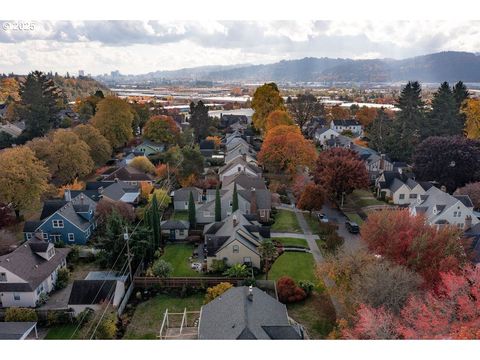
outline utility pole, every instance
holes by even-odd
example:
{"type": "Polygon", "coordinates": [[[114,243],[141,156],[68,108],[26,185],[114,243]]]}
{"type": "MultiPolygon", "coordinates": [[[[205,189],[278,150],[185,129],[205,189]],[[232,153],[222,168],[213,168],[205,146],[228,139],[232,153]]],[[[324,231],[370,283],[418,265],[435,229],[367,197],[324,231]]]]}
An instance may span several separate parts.
{"type": "Polygon", "coordinates": [[[133,281],[133,276],[131,264],[131,255],[129,243],[129,237],[128,230],[127,226],[125,227],[124,240],[126,241],[127,247],[127,257],[129,272],[131,284],[133,281]]]}

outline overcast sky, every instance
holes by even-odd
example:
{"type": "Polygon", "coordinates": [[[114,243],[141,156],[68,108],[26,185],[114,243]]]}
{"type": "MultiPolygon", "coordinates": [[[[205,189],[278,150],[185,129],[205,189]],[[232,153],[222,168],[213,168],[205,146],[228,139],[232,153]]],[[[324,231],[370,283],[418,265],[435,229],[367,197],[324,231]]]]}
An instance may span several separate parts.
{"type": "Polygon", "coordinates": [[[257,64],[275,62],[284,59],[296,59],[306,57],[393,58],[402,58],[447,50],[480,52],[480,21],[413,21],[409,22],[393,21],[370,21],[346,22],[336,21],[189,21],[166,22],[162,21],[89,21],[33,22],[33,31],[28,24],[20,24],[15,21],[0,21],[0,72],[26,73],[34,69],[76,74],[80,68],[95,75],[119,69],[123,74],[137,74],[160,70],[168,70],[206,65],[257,64]]]}

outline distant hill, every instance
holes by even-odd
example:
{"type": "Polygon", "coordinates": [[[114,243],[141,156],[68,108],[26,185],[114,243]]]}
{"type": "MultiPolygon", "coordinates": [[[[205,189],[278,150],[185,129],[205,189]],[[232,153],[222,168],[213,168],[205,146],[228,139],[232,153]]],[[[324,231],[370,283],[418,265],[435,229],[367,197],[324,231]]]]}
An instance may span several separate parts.
{"type": "Polygon", "coordinates": [[[106,86],[94,79],[87,77],[78,77],[74,78],[70,77],[68,78],[60,76],[54,76],[53,79],[56,85],[57,86],[62,89],[63,93],[67,96],[68,101],[74,101],[78,98],[82,98],[94,94],[98,90],[102,90],[106,96],[110,91],[106,86]]]}
{"type": "Polygon", "coordinates": [[[273,64],[259,65],[208,66],[170,71],[158,71],[142,75],[128,75],[129,79],[135,78],[137,80],[160,78],[175,80],[191,80],[261,82],[266,81],[289,82],[395,82],[411,80],[418,80],[424,82],[438,82],[447,81],[452,82],[460,80],[467,82],[480,82],[480,54],[461,52],[448,51],[399,60],[389,59],[379,59],[359,60],[336,58],[316,58],[312,57],[296,60],[284,60],[273,64]]]}

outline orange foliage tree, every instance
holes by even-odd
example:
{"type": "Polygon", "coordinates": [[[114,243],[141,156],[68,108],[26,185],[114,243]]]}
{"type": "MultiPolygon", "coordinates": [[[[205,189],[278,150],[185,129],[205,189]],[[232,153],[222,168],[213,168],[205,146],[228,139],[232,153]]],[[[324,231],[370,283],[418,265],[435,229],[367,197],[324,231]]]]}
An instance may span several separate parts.
{"type": "Polygon", "coordinates": [[[220,147],[221,143],[221,138],[218,136],[207,136],[206,139],[208,141],[213,141],[216,149],[218,149],[220,147]]]}
{"type": "Polygon", "coordinates": [[[355,114],[356,119],[365,127],[366,126],[373,122],[377,115],[377,111],[376,108],[373,108],[364,106],[357,110],[355,114]]]}
{"type": "Polygon", "coordinates": [[[298,209],[307,210],[311,212],[315,210],[321,210],[325,200],[325,194],[323,188],[313,183],[308,183],[304,188],[298,201],[297,205],[298,209]]]}
{"type": "Polygon", "coordinates": [[[330,116],[332,120],[339,120],[348,119],[351,117],[351,113],[349,109],[347,108],[342,107],[338,105],[334,105],[330,110],[330,116]]]}
{"type": "Polygon", "coordinates": [[[85,183],[81,181],[80,182],[76,177],[72,183],[73,184],[69,184],[59,187],[58,190],[58,196],[63,198],[65,190],[69,189],[70,190],[83,190],[85,186],[85,183]]]}
{"type": "Polygon", "coordinates": [[[157,115],[150,118],[145,125],[143,129],[143,136],[147,139],[153,141],[157,143],[161,143],[169,145],[175,144],[178,140],[180,133],[179,129],[176,124],[172,117],[164,115],[157,115]]]}
{"type": "Polygon", "coordinates": [[[276,110],[272,112],[267,116],[266,123],[265,127],[267,132],[273,128],[280,125],[295,125],[294,121],[292,119],[288,113],[288,112],[281,110],[276,110]]]}
{"type": "Polygon", "coordinates": [[[315,147],[312,142],[304,138],[297,126],[280,125],[270,130],[265,137],[261,150],[258,155],[259,162],[268,170],[274,172],[286,172],[292,177],[296,174],[298,167],[308,167],[310,168],[314,166],[317,155],[315,147]]]}

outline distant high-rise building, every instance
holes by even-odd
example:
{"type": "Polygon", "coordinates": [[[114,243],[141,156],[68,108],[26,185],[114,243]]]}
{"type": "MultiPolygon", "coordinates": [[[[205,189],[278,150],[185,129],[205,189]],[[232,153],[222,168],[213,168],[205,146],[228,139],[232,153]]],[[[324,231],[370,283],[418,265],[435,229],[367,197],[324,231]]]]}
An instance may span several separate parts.
{"type": "Polygon", "coordinates": [[[79,70],[78,72],[78,76],[84,76],[84,70],[79,70]]]}
{"type": "Polygon", "coordinates": [[[119,70],[114,70],[116,71],[111,71],[111,77],[114,78],[119,77],[120,75],[120,74],[119,70]]]}

